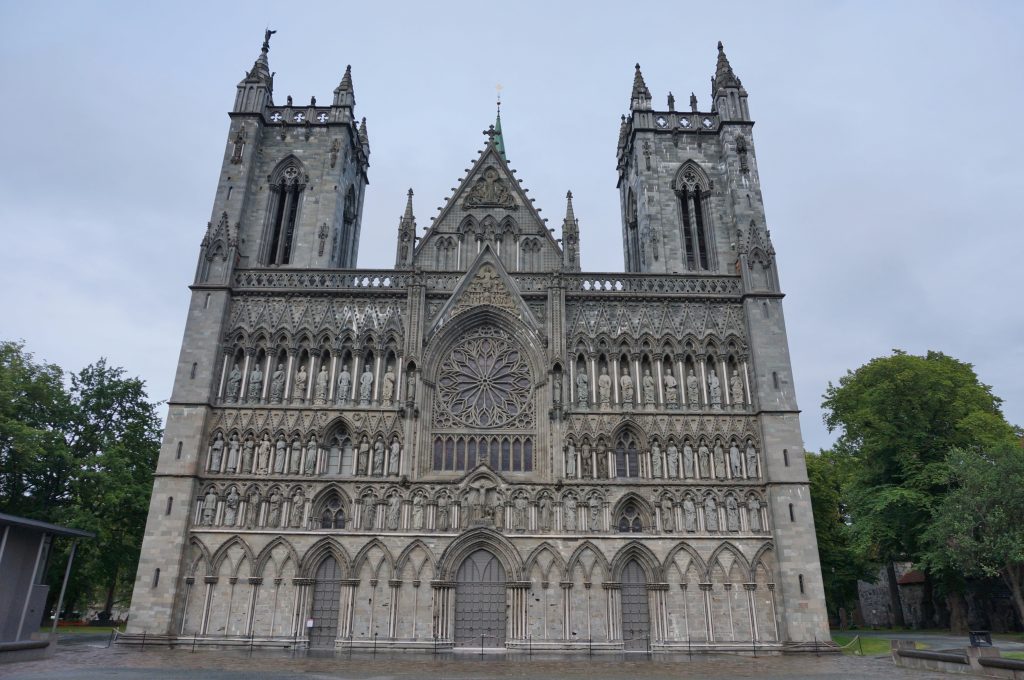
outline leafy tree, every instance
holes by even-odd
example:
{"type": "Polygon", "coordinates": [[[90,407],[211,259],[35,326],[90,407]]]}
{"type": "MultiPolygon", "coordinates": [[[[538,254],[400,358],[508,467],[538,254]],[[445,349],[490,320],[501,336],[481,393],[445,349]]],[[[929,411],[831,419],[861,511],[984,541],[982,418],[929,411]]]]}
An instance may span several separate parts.
{"type": "Polygon", "coordinates": [[[1012,438],[1012,430],[1001,415],[999,399],[978,379],[971,365],[935,351],[919,357],[895,349],[891,356],[876,358],[840,379],[838,385],[829,384],[823,403],[826,424],[830,430],[842,430],[834,451],[857,460],[848,481],[848,497],[853,539],[863,554],[888,565],[891,601],[896,625],[904,625],[892,561],[918,559],[922,553],[921,537],[931,521],[933,510],[947,488],[946,454],[954,447],[989,446],[1012,438]]]}
{"type": "Polygon", "coordinates": [[[1010,590],[1020,621],[1024,622],[1024,503],[1024,449],[1018,444],[1007,443],[991,448],[953,449],[946,458],[951,490],[934,509],[934,520],[925,532],[923,562],[928,568],[943,571],[959,572],[968,577],[997,577],[1002,579],[1010,590]]]}
{"type": "Polygon", "coordinates": [[[832,617],[839,617],[840,608],[853,606],[858,598],[857,581],[873,579],[872,566],[854,546],[847,505],[844,499],[844,488],[851,471],[852,458],[825,449],[819,455],[810,455],[806,458],[815,526],[823,577],[827,608],[832,617]]]}

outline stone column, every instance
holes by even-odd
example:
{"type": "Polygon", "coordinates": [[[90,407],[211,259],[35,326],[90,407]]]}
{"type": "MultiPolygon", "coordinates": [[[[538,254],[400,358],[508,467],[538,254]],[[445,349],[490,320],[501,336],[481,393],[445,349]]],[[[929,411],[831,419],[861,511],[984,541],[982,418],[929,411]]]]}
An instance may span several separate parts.
{"type": "Polygon", "coordinates": [[[612,395],[611,400],[613,405],[622,405],[621,398],[619,392],[619,380],[620,376],[619,361],[619,357],[613,355],[610,359],[610,371],[612,378],[612,395]]]}
{"type": "Polygon", "coordinates": [[[201,621],[200,634],[206,636],[208,627],[210,612],[210,607],[213,591],[213,587],[218,583],[218,576],[205,576],[204,580],[206,587],[204,599],[203,612],[201,621]]]}
{"type": "Polygon", "coordinates": [[[334,404],[336,385],[338,357],[338,351],[331,351],[331,365],[329,369],[328,385],[328,389],[326,397],[328,404],[334,404]]]}
{"type": "Polygon", "coordinates": [[[679,406],[680,410],[686,410],[688,407],[688,396],[686,386],[686,375],[684,371],[684,355],[677,353],[674,357],[676,364],[677,391],[679,395],[679,406]]]}
{"type": "Polygon", "coordinates": [[[752,406],[753,402],[753,396],[750,385],[748,362],[747,356],[741,358],[746,399],[745,406],[752,406]]]}
{"type": "Polygon", "coordinates": [[[339,639],[346,639],[350,640],[353,636],[353,628],[355,597],[356,589],[359,583],[359,579],[346,579],[341,581],[342,588],[341,593],[341,608],[340,606],[341,619],[339,623],[339,639]]]}
{"type": "Polygon", "coordinates": [[[254,615],[255,605],[257,600],[259,588],[263,581],[262,577],[249,577],[248,582],[250,586],[250,595],[247,610],[245,628],[245,635],[252,635],[254,628],[254,615]]]}
{"type": "Polygon", "coordinates": [[[727,595],[729,605],[728,608],[729,615],[730,633],[731,640],[735,641],[736,640],[733,610],[735,606],[735,603],[733,591],[733,584],[727,583],[723,585],[727,595]]]}
{"type": "Polygon", "coordinates": [[[263,384],[261,394],[261,403],[269,403],[269,395],[271,384],[271,380],[273,373],[273,364],[274,358],[268,350],[265,359],[265,364],[263,384]]]}
{"type": "Polygon", "coordinates": [[[294,378],[294,369],[295,357],[298,353],[298,349],[294,347],[288,349],[288,357],[286,373],[284,394],[282,396],[282,404],[287,404],[291,399],[291,395],[294,378]]]}
{"type": "Polygon", "coordinates": [[[351,373],[352,377],[350,389],[350,393],[348,397],[349,402],[357,403],[358,391],[360,383],[360,378],[364,359],[362,355],[353,350],[352,355],[352,366],[351,373]]]}
{"type": "Polygon", "coordinates": [[[697,357],[699,367],[699,377],[701,388],[701,392],[700,394],[702,403],[706,408],[709,407],[709,401],[706,368],[706,355],[700,353],[697,357]]]}
{"type": "Polygon", "coordinates": [[[589,388],[591,393],[589,396],[589,403],[599,405],[598,389],[597,380],[596,354],[590,354],[588,363],[589,371],[589,388]]]}
{"type": "Polygon", "coordinates": [[[563,616],[562,639],[567,640],[571,639],[572,630],[572,603],[571,590],[574,585],[572,581],[564,581],[559,583],[562,594],[562,612],[563,616]]]}
{"type": "Polygon", "coordinates": [[[391,604],[389,612],[388,638],[393,639],[398,638],[398,625],[399,597],[402,580],[398,579],[390,579],[388,582],[390,589],[390,600],[391,604]]]}
{"type": "Polygon", "coordinates": [[[657,405],[664,407],[665,405],[665,401],[663,379],[663,358],[662,358],[654,362],[656,387],[656,397],[657,405]]]}
{"type": "Polygon", "coordinates": [[[755,603],[754,592],[757,586],[757,583],[744,583],[743,586],[746,592],[749,616],[749,622],[752,640],[758,640],[759,638],[757,622],[755,612],[755,603]]]}
{"type": "Polygon", "coordinates": [[[602,584],[606,592],[606,613],[608,624],[608,640],[622,640],[621,621],[621,584],[612,582],[606,582],[602,584]]]}
{"type": "Polygon", "coordinates": [[[223,356],[221,376],[217,392],[217,401],[223,403],[225,398],[224,391],[227,378],[230,372],[230,366],[233,358],[233,354],[229,348],[225,347],[222,351],[223,356]]]}
{"type": "Polygon", "coordinates": [[[184,635],[187,618],[188,606],[192,587],[195,581],[194,577],[190,576],[185,578],[185,586],[179,634],[184,635]]]}
{"type": "Polygon", "coordinates": [[[254,348],[250,347],[245,349],[241,380],[237,404],[248,403],[249,369],[252,358],[255,352],[254,348]]]}
{"type": "Polygon", "coordinates": [[[725,408],[732,405],[732,397],[729,384],[728,366],[724,358],[719,357],[717,361],[718,371],[720,384],[722,391],[722,406],[725,408]]]}
{"type": "Polygon", "coordinates": [[[700,583],[699,586],[703,594],[704,614],[706,629],[706,638],[708,642],[714,642],[714,629],[712,619],[711,594],[713,583],[700,583]]]}

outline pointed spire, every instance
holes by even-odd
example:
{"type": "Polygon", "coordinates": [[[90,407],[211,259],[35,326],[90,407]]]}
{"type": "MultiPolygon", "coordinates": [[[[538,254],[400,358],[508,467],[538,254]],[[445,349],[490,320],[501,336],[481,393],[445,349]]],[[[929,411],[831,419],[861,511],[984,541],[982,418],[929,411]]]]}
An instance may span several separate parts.
{"type": "Polygon", "coordinates": [[[270,37],[277,32],[274,30],[266,29],[264,39],[261,48],[261,52],[247,76],[250,79],[257,79],[265,81],[269,81],[271,76],[268,57],[270,37]]]}
{"type": "Polygon", "coordinates": [[[641,70],[640,64],[636,62],[634,78],[631,96],[631,110],[650,109],[650,102],[651,94],[645,83],[641,70]]]}
{"type": "Polygon", "coordinates": [[[407,202],[404,214],[399,223],[396,256],[396,267],[400,268],[411,266],[413,259],[413,252],[415,247],[416,233],[416,227],[412,203],[413,191],[410,187],[407,196],[407,202]]]}
{"type": "Polygon", "coordinates": [[[741,86],[740,80],[735,74],[725,53],[723,44],[720,40],[717,45],[718,51],[718,57],[716,66],[715,81],[716,88],[727,87],[733,86],[737,87],[741,86]]]}
{"type": "Polygon", "coordinates": [[[412,188],[409,188],[407,196],[407,202],[404,214],[402,220],[403,224],[415,226],[415,220],[413,212],[413,197],[414,193],[412,188]]]}
{"type": "Polygon", "coordinates": [[[361,120],[361,124],[358,131],[359,139],[364,147],[369,148],[369,143],[367,129],[367,122],[365,116],[361,120]]]}
{"type": "Polygon", "coordinates": [[[351,66],[347,65],[343,76],[339,85],[335,88],[332,106],[342,109],[337,114],[336,118],[337,122],[350,122],[354,120],[354,112],[355,102],[351,71],[351,66]]]}
{"type": "Polygon", "coordinates": [[[342,79],[336,91],[337,92],[354,92],[353,87],[351,71],[351,65],[347,65],[342,79]]]}
{"type": "Polygon", "coordinates": [[[491,139],[496,149],[503,159],[507,162],[501,124],[500,111],[501,102],[499,94],[499,98],[497,102],[497,111],[496,120],[494,126],[494,134],[491,139]]]}
{"type": "Polygon", "coordinates": [[[268,55],[270,38],[277,31],[266,29],[260,53],[252,67],[238,84],[236,99],[233,111],[238,112],[253,113],[263,111],[265,106],[272,105],[273,73],[270,73],[268,55]]]}
{"type": "Polygon", "coordinates": [[[563,222],[562,231],[563,263],[565,268],[571,271],[579,271],[579,238],[578,219],[575,217],[572,200],[572,192],[568,191],[566,195],[566,214],[563,222]]]}

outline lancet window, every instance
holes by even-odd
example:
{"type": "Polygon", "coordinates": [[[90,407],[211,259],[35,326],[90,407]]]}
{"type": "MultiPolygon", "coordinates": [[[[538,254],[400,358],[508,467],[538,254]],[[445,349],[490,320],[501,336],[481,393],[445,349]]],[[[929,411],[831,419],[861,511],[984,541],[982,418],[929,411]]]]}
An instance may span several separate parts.
{"type": "Polygon", "coordinates": [[[676,181],[676,189],[680,207],[680,225],[685,252],[685,264],[689,271],[709,270],[715,267],[714,247],[710,224],[709,183],[705,175],[696,164],[688,162],[681,168],[676,181]]]}
{"type": "Polygon", "coordinates": [[[300,212],[302,195],[305,187],[306,177],[296,161],[286,162],[272,177],[270,184],[270,194],[267,217],[267,239],[263,259],[266,264],[277,265],[287,264],[292,260],[295,234],[300,212]]]}

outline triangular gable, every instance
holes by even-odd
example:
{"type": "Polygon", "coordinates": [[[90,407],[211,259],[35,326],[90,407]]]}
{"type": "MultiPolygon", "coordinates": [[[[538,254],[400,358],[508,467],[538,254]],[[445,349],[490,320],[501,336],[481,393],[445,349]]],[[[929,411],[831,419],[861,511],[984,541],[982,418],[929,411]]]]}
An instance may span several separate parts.
{"type": "Polygon", "coordinates": [[[429,335],[433,335],[451,319],[465,312],[484,306],[489,306],[504,310],[522,321],[535,331],[539,330],[539,324],[522,297],[517,287],[489,245],[485,245],[483,249],[455,289],[452,295],[442,307],[433,321],[429,335]]]}

